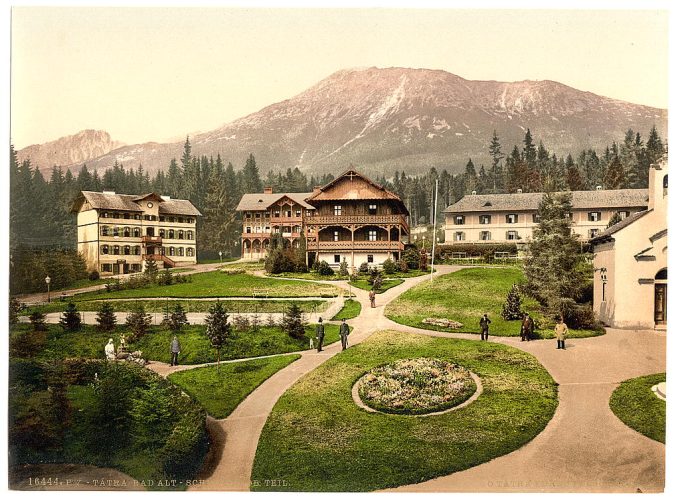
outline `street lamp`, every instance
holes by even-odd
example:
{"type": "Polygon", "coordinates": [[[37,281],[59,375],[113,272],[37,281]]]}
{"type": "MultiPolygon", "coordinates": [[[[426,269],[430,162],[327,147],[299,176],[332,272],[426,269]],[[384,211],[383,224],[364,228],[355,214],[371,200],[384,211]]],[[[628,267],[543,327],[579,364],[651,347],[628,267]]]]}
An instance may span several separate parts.
{"type": "Polygon", "coordinates": [[[49,304],[50,302],[50,287],[51,279],[48,275],[47,277],[46,275],[45,282],[47,285],[47,300],[49,304]]]}

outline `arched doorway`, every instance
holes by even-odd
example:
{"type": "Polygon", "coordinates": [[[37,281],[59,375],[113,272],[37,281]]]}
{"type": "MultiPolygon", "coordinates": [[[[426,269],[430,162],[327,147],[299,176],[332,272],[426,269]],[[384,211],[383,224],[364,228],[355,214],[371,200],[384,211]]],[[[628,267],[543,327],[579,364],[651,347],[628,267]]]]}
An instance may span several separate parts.
{"type": "Polygon", "coordinates": [[[654,284],[654,319],[655,325],[666,325],[667,319],[667,268],[664,268],[655,275],[654,284]]]}

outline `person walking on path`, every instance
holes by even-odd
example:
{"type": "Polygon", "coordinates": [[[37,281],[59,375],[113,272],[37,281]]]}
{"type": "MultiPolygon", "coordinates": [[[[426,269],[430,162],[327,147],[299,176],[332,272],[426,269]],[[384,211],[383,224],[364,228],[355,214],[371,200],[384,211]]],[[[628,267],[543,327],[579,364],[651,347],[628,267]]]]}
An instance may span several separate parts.
{"type": "Polygon", "coordinates": [[[176,335],[174,335],[172,340],[170,349],[171,353],[171,366],[174,366],[178,365],[178,357],[180,353],[181,349],[179,341],[176,335]]]}
{"type": "Polygon", "coordinates": [[[349,333],[350,333],[348,324],[346,324],[345,319],[342,319],[342,322],[340,326],[339,332],[341,340],[342,347],[342,351],[346,349],[348,345],[348,339],[349,333]]]}
{"type": "Polygon", "coordinates": [[[520,337],[521,335],[521,341],[530,341],[534,334],[534,320],[530,317],[528,313],[525,313],[521,326],[520,337]]]}
{"type": "Polygon", "coordinates": [[[482,341],[486,341],[488,340],[489,330],[489,326],[491,322],[491,320],[487,317],[489,316],[485,313],[480,320],[479,324],[481,329],[481,339],[482,341]]]}
{"type": "Polygon", "coordinates": [[[374,290],[371,290],[369,293],[369,297],[371,308],[375,308],[375,302],[376,294],[374,290]]]}
{"type": "Polygon", "coordinates": [[[325,332],[324,324],[323,323],[323,318],[319,317],[317,326],[316,327],[316,336],[318,341],[317,352],[321,352],[322,350],[323,343],[325,332]]]}
{"type": "Polygon", "coordinates": [[[566,349],[565,344],[565,340],[567,336],[568,332],[568,328],[564,321],[563,316],[560,316],[560,321],[556,325],[554,330],[557,341],[557,349],[566,349]]]}

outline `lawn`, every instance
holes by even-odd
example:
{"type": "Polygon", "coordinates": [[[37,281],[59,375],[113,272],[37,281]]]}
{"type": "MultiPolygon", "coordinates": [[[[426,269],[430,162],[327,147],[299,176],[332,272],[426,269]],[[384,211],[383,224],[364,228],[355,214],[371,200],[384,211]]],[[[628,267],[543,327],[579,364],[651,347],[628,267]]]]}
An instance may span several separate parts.
{"type": "Polygon", "coordinates": [[[199,402],[209,415],[217,419],[225,418],[254,390],[275,373],[301,357],[298,355],[286,355],[250,361],[220,364],[218,372],[217,366],[212,366],[177,372],[169,376],[169,380],[180,387],[199,402]]]}
{"type": "MultiPolygon", "coordinates": [[[[425,329],[456,332],[479,332],[479,320],[484,313],[488,313],[491,320],[490,335],[503,336],[519,336],[520,320],[505,321],[501,316],[502,307],[506,300],[507,294],[513,284],[520,284],[525,280],[522,271],[516,268],[468,268],[452,273],[437,277],[431,282],[424,282],[410,289],[389,304],[386,309],[386,316],[399,323],[425,329]],[[445,318],[463,323],[463,328],[452,329],[423,324],[422,320],[428,317],[445,318]]],[[[538,303],[530,298],[523,297],[522,307],[538,320],[540,316],[538,303]]],[[[604,330],[586,330],[570,329],[569,336],[573,338],[596,336],[604,334],[604,330]]],[[[555,326],[546,322],[545,328],[536,331],[537,336],[545,338],[555,337],[551,329],[555,326]]]]}
{"type": "Polygon", "coordinates": [[[359,316],[361,311],[361,303],[358,301],[349,299],[345,301],[342,309],[334,316],[332,320],[336,320],[349,319],[355,318],[359,316]]]}
{"type": "Polygon", "coordinates": [[[337,355],[300,380],[283,395],[274,408],[262,432],[252,472],[253,490],[330,491],[370,491],[418,482],[472,467],[513,451],[530,441],[544,428],[553,415],[558,403],[556,383],[534,357],[519,350],[502,345],[384,331],[337,355]],[[358,407],[351,398],[351,388],[360,377],[373,367],[397,360],[417,357],[432,357],[457,363],[477,374],[482,381],[483,393],[471,405],[445,414],[422,417],[370,413],[358,407]],[[267,487],[261,479],[286,479],[286,486],[267,487]]]}
{"type": "Polygon", "coordinates": [[[229,273],[218,271],[190,274],[190,282],[161,286],[157,285],[141,288],[107,292],[103,290],[75,295],[74,299],[79,301],[114,298],[142,298],[163,297],[177,298],[190,297],[194,298],[199,297],[215,298],[220,297],[252,297],[255,290],[266,291],[270,297],[312,297],[316,296],[329,297],[339,294],[339,289],[330,285],[293,281],[280,280],[258,277],[243,273],[229,273]]]}
{"type": "MultiPolygon", "coordinates": [[[[286,311],[290,305],[297,304],[304,313],[325,311],[328,306],[327,301],[319,300],[292,300],[288,301],[284,300],[271,301],[263,300],[231,300],[223,302],[227,311],[238,313],[280,313],[286,311]]],[[[206,313],[215,302],[214,300],[182,300],[174,299],[166,301],[165,299],[149,300],[116,300],[111,301],[116,311],[131,311],[135,305],[142,304],[147,312],[154,313],[162,313],[172,310],[176,304],[181,304],[186,312],[193,312],[206,313]]],[[[29,315],[33,311],[39,311],[44,313],[61,312],[66,308],[67,302],[54,302],[28,308],[22,315],[29,315]]],[[[79,311],[98,311],[104,299],[96,300],[78,301],[75,297],[74,301],[79,311]]]]}
{"type": "MultiPolygon", "coordinates": [[[[121,333],[129,336],[129,331],[123,326],[118,326],[114,332],[101,332],[94,326],[84,326],[79,332],[64,332],[59,325],[49,325],[45,337],[32,352],[26,352],[28,341],[36,339],[36,335],[31,332],[30,325],[21,324],[13,327],[10,332],[10,352],[15,356],[35,357],[39,359],[90,358],[104,359],[104,347],[109,338],[113,338],[117,347],[121,333]]],[[[234,329],[231,337],[222,351],[221,360],[227,360],[285,353],[309,349],[309,338],[314,337],[315,325],[306,326],[305,338],[301,339],[294,339],[277,327],[262,326],[256,331],[252,329],[241,332],[234,329]]],[[[212,349],[206,336],[204,326],[193,325],[184,328],[178,337],[182,348],[178,363],[190,365],[213,362],[217,360],[216,350],[212,349]]],[[[144,357],[150,360],[170,362],[169,349],[173,334],[167,329],[155,326],[139,341],[130,344],[130,350],[141,350],[144,357]]],[[[339,340],[339,326],[326,324],[325,344],[329,344],[339,340]]]]}
{"type": "Polygon", "coordinates": [[[666,402],[655,395],[651,390],[652,386],[666,380],[666,373],[661,373],[631,379],[623,382],[619,386],[613,393],[610,399],[610,408],[615,415],[629,427],[650,438],[659,442],[665,443],[666,413],[666,402]]]}
{"type": "MultiPolygon", "coordinates": [[[[384,293],[387,290],[391,288],[400,285],[405,281],[403,279],[395,278],[387,278],[383,280],[382,286],[375,292],[378,294],[384,293]]],[[[351,286],[370,291],[374,287],[365,279],[359,279],[359,280],[352,282],[351,286]]]]}

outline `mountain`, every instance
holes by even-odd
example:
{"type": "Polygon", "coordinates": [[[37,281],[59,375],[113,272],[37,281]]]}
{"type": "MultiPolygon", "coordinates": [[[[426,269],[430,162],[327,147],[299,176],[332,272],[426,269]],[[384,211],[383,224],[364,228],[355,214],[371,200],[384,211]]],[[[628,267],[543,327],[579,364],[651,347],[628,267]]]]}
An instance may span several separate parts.
{"type": "MultiPolygon", "coordinates": [[[[488,143],[495,128],[506,154],[514,144],[520,145],[527,128],[531,129],[535,142],[542,140],[548,149],[562,156],[593,146],[598,152],[613,141],[621,141],[628,127],[645,135],[655,123],[663,137],[667,137],[667,111],[612,99],[572,88],[554,81],[497,82],[468,80],[442,70],[373,67],[338,71],[295,97],[275,104],[209,132],[190,137],[194,154],[218,155],[240,168],[249,153],[253,152],[262,172],[297,167],[308,173],[337,172],[352,163],[366,173],[391,175],[397,169],[413,173],[436,167],[456,172],[462,169],[470,156],[478,166],[489,163],[488,143]]],[[[120,147],[95,158],[78,160],[99,169],[111,166],[115,160],[129,168],[140,164],[152,172],[167,167],[171,158],[182,156],[182,142],[165,144],[151,143],[120,147]]]]}
{"type": "Polygon", "coordinates": [[[19,162],[29,158],[33,166],[38,166],[43,173],[48,172],[55,165],[65,167],[77,165],[102,156],[117,148],[125,145],[121,142],[112,140],[106,131],[89,129],[81,131],[73,135],[63,137],[47,143],[31,145],[22,149],[17,152],[19,162]]]}

